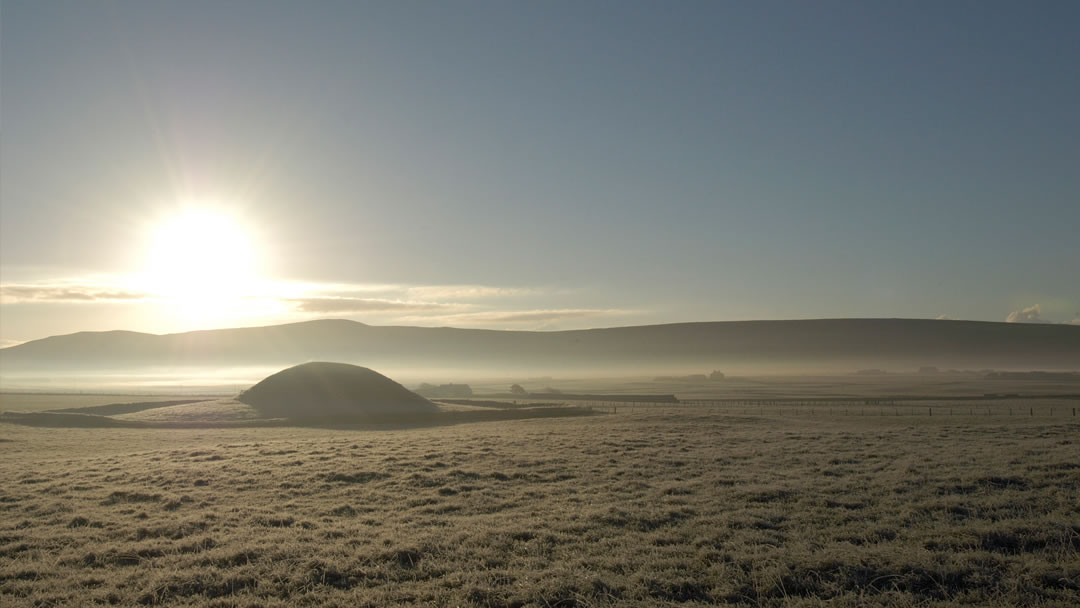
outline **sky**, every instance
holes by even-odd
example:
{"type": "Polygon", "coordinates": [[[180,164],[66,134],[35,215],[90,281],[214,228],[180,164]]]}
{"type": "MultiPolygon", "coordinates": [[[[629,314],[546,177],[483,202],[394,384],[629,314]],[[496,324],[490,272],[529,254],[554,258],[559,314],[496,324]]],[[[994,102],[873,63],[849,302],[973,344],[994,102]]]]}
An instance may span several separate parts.
{"type": "Polygon", "coordinates": [[[382,324],[541,330],[690,321],[798,318],[895,317],[1080,323],[1080,16],[1076,2],[448,2],[1,0],[0,34],[0,346],[74,331],[124,329],[157,333],[335,317],[382,324]]]}

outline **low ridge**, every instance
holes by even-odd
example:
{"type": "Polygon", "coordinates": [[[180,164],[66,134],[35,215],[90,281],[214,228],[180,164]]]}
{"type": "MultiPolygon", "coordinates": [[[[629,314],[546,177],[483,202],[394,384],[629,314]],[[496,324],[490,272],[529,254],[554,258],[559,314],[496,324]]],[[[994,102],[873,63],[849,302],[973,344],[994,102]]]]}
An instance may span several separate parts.
{"type": "Polygon", "coordinates": [[[1080,326],[913,319],[828,319],[814,320],[709,322],[543,332],[419,327],[367,326],[351,321],[329,320],[260,327],[209,330],[163,335],[124,333],[75,334],[42,339],[0,349],[0,368],[7,379],[21,372],[79,371],[171,367],[284,366],[296,361],[358,361],[416,369],[445,367],[446,361],[487,374],[497,370],[527,377],[587,369],[618,375],[634,370],[658,374],[680,369],[723,368],[769,373],[781,370],[848,372],[863,368],[906,369],[934,366],[944,369],[978,369],[1066,371],[1080,370],[1080,326]]]}

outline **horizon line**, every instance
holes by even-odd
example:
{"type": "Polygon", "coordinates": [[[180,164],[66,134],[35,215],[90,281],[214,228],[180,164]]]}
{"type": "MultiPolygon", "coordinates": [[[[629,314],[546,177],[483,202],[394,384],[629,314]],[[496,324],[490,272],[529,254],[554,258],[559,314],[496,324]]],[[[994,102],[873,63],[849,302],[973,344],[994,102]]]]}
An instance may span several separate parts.
{"type": "Polygon", "coordinates": [[[727,323],[786,323],[840,321],[910,321],[975,323],[1001,325],[1039,325],[1080,327],[1075,323],[989,321],[985,320],[911,317],[823,317],[780,319],[752,319],[685,321],[631,325],[607,326],[573,329],[518,329],[478,328],[446,326],[404,325],[376,325],[352,319],[336,317],[323,318],[262,325],[252,325],[221,327],[162,333],[145,332],[123,329],[93,330],[84,330],[63,334],[56,334],[32,339],[1,347],[0,351],[43,340],[86,334],[128,333],[147,336],[164,337],[207,332],[258,329],[331,322],[344,322],[367,327],[434,329],[450,329],[466,331],[481,331],[511,333],[562,333],[664,326],[727,323]]]}

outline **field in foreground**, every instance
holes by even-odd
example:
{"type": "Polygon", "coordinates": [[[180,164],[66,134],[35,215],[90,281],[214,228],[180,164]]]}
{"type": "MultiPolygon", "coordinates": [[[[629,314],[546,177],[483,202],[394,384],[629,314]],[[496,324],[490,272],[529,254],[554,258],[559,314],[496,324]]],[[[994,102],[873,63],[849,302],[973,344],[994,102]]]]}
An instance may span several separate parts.
{"type": "Polygon", "coordinates": [[[590,417],[494,422],[408,430],[360,431],[278,428],[196,430],[44,429],[0,424],[0,605],[378,606],[393,603],[496,606],[656,605],[674,603],[831,606],[994,605],[1080,606],[1080,425],[1072,421],[1013,418],[741,416],[700,407],[590,417]]]}

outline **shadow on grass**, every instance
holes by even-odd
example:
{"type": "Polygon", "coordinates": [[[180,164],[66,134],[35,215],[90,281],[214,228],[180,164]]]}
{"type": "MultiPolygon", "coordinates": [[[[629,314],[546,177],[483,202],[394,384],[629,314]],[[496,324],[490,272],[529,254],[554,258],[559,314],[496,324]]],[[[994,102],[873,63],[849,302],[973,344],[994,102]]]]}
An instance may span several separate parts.
{"type": "Polygon", "coordinates": [[[151,409],[196,403],[211,400],[204,398],[199,399],[193,399],[124,403],[118,403],[95,406],[49,410],[48,413],[61,414],[85,414],[99,416],[108,416],[135,413],[151,409]]]}
{"type": "Polygon", "coordinates": [[[86,428],[109,428],[142,427],[146,425],[127,421],[123,421],[103,416],[93,415],[44,412],[25,413],[13,412],[2,412],[0,416],[0,422],[41,427],[86,428]]]}
{"type": "Polygon", "coordinates": [[[181,421],[159,422],[119,420],[105,416],[49,412],[22,413],[18,412],[0,412],[0,423],[18,424],[27,426],[61,428],[113,428],[180,429],[285,427],[301,427],[347,429],[394,429],[441,426],[478,422],[564,417],[575,417],[596,415],[602,413],[586,407],[536,407],[507,410],[494,409],[424,413],[348,415],[232,421],[181,421]]]}

